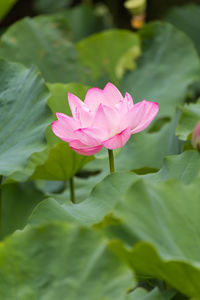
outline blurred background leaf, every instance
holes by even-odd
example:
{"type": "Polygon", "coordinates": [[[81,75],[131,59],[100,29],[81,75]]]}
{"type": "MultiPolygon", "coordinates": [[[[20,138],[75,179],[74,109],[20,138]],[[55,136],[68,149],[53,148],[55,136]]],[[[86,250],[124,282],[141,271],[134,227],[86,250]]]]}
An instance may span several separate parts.
{"type": "Polygon", "coordinates": [[[195,103],[186,104],[182,107],[181,108],[181,113],[178,124],[176,130],[176,134],[180,139],[185,141],[193,139],[192,138],[192,133],[195,127],[200,119],[200,99],[195,103]]]}
{"type": "MultiPolygon", "coordinates": [[[[198,215],[199,195],[198,180],[187,186],[177,181],[169,181],[162,183],[155,183],[148,180],[140,181],[134,174],[128,173],[117,173],[106,178],[98,185],[94,189],[89,199],[75,206],[70,204],[60,205],[52,199],[46,200],[42,202],[32,216],[31,221],[32,224],[44,223],[55,220],[79,222],[88,225],[100,221],[102,226],[117,227],[117,235],[120,236],[120,228],[124,235],[122,241],[126,241],[124,246],[121,242],[111,242],[110,246],[113,250],[118,255],[137,271],[137,275],[141,279],[150,277],[163,279],[180,291],[191,297],[197,297],[199,290],[198,286],[195,282],[199,280],[200,272],[198,263],[199,259],[199,250],[195,242],[198,237],[199,220],[198,215]],[[127,242],[129,246],[134,245],[137,240],[146,241],[136,244],[133,250],[126,248],[127,242]],[[98,205],[99,201],[101,198],[101,206],[98,205]],[[104,214],[105,220],[101,221],[104,214]],[[188,274],[190,274],[190,280],[188,280],[188,274]],[[193,197],[188,200],[191,194],[193,197]],[[109,194],[104,192],[109,190],[109,194]],[[87,209],[87,213],[83,212],[87,209]]],[[[111,240],[115,236],[110,236],[111,240]]]]}
{"type": "Polygon", "coordinates": [[[127,190],[133,182],[138,180],[137,176],[133,173],[124,172],[106,176],[106,177],[95,185],[87,199],[78,204],[74,205],[66,199],[65,203],[60,204],[57,200],[59,200],[55,194],[53,197],[43,201],[41,203],[34,211],[29,220],[29,224],[43,224],[54,221],[66,221],[78,223],[84,225],[90,226],[96,223],[101,222],[104,217],[111,211],[116,204],[118,200],[123,197],[127,190]]]}
{"type": "Polygon", "coordinates": [[[127,147],[124,147],[116,158],[116,166],[117,170],[133,170],[138,171],[147,168],[154,169],[158,169],[162,166],[164,157],[168,155],[177,154],[181,152],[181,144],[175,135],[176,121],[174,120],[164,125],[159,131],[150,133],[140,133],[134,136],[134,134],[127,144],[127,147]]]}
{"type": "Polygon", "coordinates": [[[1,238],[6,236],[12,233],[17,229],[21,229],[27,224],[27,220],[33,209],[40,201],[44,199],[44,194],[35,188],[34,183],[26,183],[20,184],[15,183],[7,185],[2,187],[2,197],[1,202],[3,214],[2,214],[0,230],[1,230],[0,234],[1,238]]]}
{"type": "Polygon", "coordinates": [[[200,6],[192,4],[191,4],[180,7],[173,7],[167,14],[165,18],[166,20],[174,25],[182,31],[186,33],[193,41],[196,48],[199,54],[200,54],[200,42],[199,38],[200,22],[199,23],[200,17],[200,6]]]}
{"type": "Polygon", "coordinates": [[[60,142],[51,148],[49,152],[47,161],[43,164],[37,166],[31,178],[33,180],[39,179],[48,180],[67,180],[74,176],[82,167],[90,161],[94,159],[93,156],[86,156],[80,155],[75,152],[70,148],[66,142],[60,142]]]}
{"type": "Polygon", "coordinates": [[[95,82],[100,81],[100,85],[104,86],[109,80],[117,84],[127,70],[131,70],[136,67],[135,63],[135,59],[139,56],[140,52],[140,47],[139,40],[136,34],[123,30],[108,30],[104,32],[98,33],[83,40],[78,43],[77,46],[81,61],[84,65],[88,67],[88,72],[91,79],[95,82]]]}
{"type": "Polygon", "coordinates": [[[11,26],[8,30],[2,37],[2,42],[0,48],[0,56],[10,60],[20,62],[29,67],[33,64],[37,65],[46,81],[51,82],[58,82],[81,81],[82,75],[86,74],[81,66],[78,65],[77,54],[75,47],[71,41],[69,35],[70,29],[68,23],[65,18],[58,16],[41,16],[34,19],[26,18],[11,26]]]}
{"type": "Polygon", "coordinates": [[[36,152],[39,152],[45,149],[47,145],[45,139],[45,131],[52,119],[50,110],[47,105],[47,100],[49,97],[49,92],[42,78],[38,73],[37,69],[33,68],[33,67],[29,69],[19,64],[8,62],[0,59],[0,104],[1,108],[0,115],[0,174],[7,176],[26,167],[28,161],[31,155],[36,152]]]}
{"type": "Polygon", "coordinates": [[[169,179],[176,179],[185,184],[189,184],[193,182],[195,179],[199,177],[200,171],[200,157],[199,153],[195,150],[189,150],[177,155],[173,155],[167,156],[164,160],[162,167],[157,173],[144,175],[146,176],[144,177],[155,182],[160,182],[165,181],[169,179]]]}
{"type": "Polygon", "coordinates": [[[199,218],[198,214],[199,200],[199,178],[189,185],[185,185],[177,181],[172,180],[167,182],[154,184],[147,181],[137,181],[129,189],[123,199],[119,201],[112,212],[114,217],[120,220],[121,224],[132,237],[132,246],[136,237],[142,241],[136,244],[132,249],[122,245],[122,242],[111,242],[112,249],[133,268],[141,279],[150,277],[162,279],[166,281],[173,287],[184,293],[189,297],[198,299],[199,295],[199,285],[197,283],[200,277],[199,256],[199,250],[196,242],[199,236],[199,218]]]}
{"type": "Polygon", "coordinates": [[[144,99],[157,102],[159,103],[159,116],[173,116],[178,105],[184,102],[189,86],[200,78],[200,65],[199,58],[190,39],[184,34],[173,26],[169,24],[160,22],[155,22],[145,26],[138,32],[142,42],[142,54],[136,62],[137,68],[124,76],[120,85],[124,91],[129,91],[137,102],[144,99]]]}
{"type": "Polygon", "coordinates": [[[57,1],[51,0],[35,0],[34,3],[34,8],[36,12],[44,14],[44,13],[46,14],[51,13],[55,13],[60,11],[68,7],[72,4],[73,0],[55,0],[57,1]]]}
{"type": "Polygon", "coordinates": [[[18,0],[1,0],[0,3],[0,21],[2,20],[9,11],[14,5],[18,0]]]}
{"type": "Polygon", "coordinates": [[[93,34],[109,28],[113,26],[112,19],[111,15],[106,11],[101,13],[102,9],[94,9],[91,7],[87,5],[79,5],[75,6],[70,9],[60,12],[60,16],[61,14],[68,22],[71,29],[71,35],[72,41],[77,42],[93,34]]]}
{"type": "Polygon", "coordinates": [[[141,288],[137,288],[136,290],[131,293],[127,296],[126,300],[165,300],[164,296],[162,296],[162,295],[158,289],[156,288],[148,293],[145,289],[141,288]]]}
{"type": "Polygon", "coordinates": [[[136,283],[130,269],[114,255],[108,247],[105,238],[98,232],[94,230],[72,225],[65,223],[55,223],[40,227],[28,228],[22,231],[17,232],[2,243],[0,250],[0,278],[1,282],[0,291],[0,297],[5,300],[10,300],[19,295],[21,299],[35,299],[39,294],[41,300],[52,300],[56,299],[61,300],[65,299],[70,300],[74,299],[93,300],[105,299],[110,300],[116,299],[117,300],[125,299],[128,290],[135,287],[136,283]]]}

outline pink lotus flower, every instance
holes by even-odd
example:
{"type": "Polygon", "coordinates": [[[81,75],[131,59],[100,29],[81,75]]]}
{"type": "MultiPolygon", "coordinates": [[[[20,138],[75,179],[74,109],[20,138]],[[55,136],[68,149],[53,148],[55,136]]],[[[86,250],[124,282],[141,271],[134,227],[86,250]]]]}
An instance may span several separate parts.
{"type": "Polygon", "coordinates": [[[139,132],[145,129],[152,121],[158,112],[159,108],[157,103],[151,102],[145,100],[136,104],[134,104],[131,96],[126,92],[124,98],[114,84],[108,83],[103,90],[95,87],[88,90],[84,102],[74,95],[68,92],[68,99],[73,117],[71,117],[61,113],[56,113],[58,120],[52,123],[52,129],[55,135],[64,141],[68,142],[70,147],[79,154],[86,155],[93,155],[100,151],[104,146],[110,150],[123,147],[129,139],[131,135],[139,132]]]}
{"type": "Polygon", "coordinates": [[[195,127],[192,135],[192,143],[193,147],[197,149],[199,152],[200,150],[200,120],[195,127]]]}

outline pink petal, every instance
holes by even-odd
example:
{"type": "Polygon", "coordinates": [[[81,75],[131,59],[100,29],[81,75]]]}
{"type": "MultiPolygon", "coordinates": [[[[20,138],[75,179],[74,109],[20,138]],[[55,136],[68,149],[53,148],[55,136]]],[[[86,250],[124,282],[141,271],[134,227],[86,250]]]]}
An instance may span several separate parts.
{"type": "Polygon", "coordinates": [[[127,104],[128,109],[131,109],[132,108],[134,104],[133,100],[131,96],[127,91],[125,94],[125,97],[124,98],[127,104]]]}
{"type": "Polygon", "coordinates": [[[89,108],[93,111],[95,111],[97,107],[98,107],[100,103],[104,104],[105,101],[103,91],[100,89],[96,87],[89,89],[86,94],[84,103],[88,105],[89,108]]]}
{"type": "Polygon", "coordinates": [[[117,88],[111,83],[109,83],[105,86],[104,90],[102,90],[96,87],[94,88],[89,89],[86,95],[84,103],[88,105],[92,111],[95,111],[97,107],[101,104],[112,107],[121,100],[123,99],[122,95],[121,94],[117,88]]]}
{"type": "Polygon", "coordinates": [[[192,143],[193,147],[197,149],[199,152],[200,148],[200,120],[196,125],[193,131],[192,136],[192,143]]]}
{"type": "Polygon", "coordinates": [[[110,107],[100,104],[97,110],[93,121],[91,125],[92,128],[100,128],[102,131],[102,136],[99,138],[103,139],[106,139],[113,134],[118,131],[119,124],[120,120],[120,116],[118,112],[110,107]]]}
{"type": "Polygon", "coordinates": [[[101,150],[103,146],[99,145],[99,146],[92,147],[88,147],[88,146],[84,144],[79,141],[75,140],[74,140],[69,143],[70,148],[74,150],[76,152],[82,155],[88,156],[93,155],[97,153],[101,150]]]}
{"type": "Polygon", "coordinates": [[[121,123],[122,129],[128,127],[128,125],[131,129],[131,134],[139,132],[145,129],[152,121],[155,117],[158,112],[159,108],[157,103],[144,100],[144,101],[138,103],[133,106],[123,118],[121,123]]]}
{"type": "Polygon", "coordinates": [[[123,99],[123,97],[119,91],[113,84],[109,82],[105,87],[103,91],[104,96],[106,100],[107,101],[103,104],[105,104],[109,106],[113,106],[121,100],[123,99]]]}
{"type": "Polygon", "coordinates": [[[103,142],[102,144],[107,148],[111,150],[114,149],[123,147],[129,139],[131,134],[131,130],[130,128],[126,128],[126,129],[122,131],[118,134],[103,142]]]}
{"type": "Polygon", "coordinates": [[[77,140],[78,140],[84,144],[90,146],[96,146],[100,144],[100,140],[96,137],[96,132],[99,130],[93,129],[93,130],[89,128],[81,128],[74,131],[74,135],[75,134],[77,140]]]}
{"type": "Polygon", "coordinates": [[[80,123],[72,117],[62,113],[56,113],[56,117],[57,117],[59,121],[61,121],[69,126],[73,129],[77,129],[80,125],[80,123]]]}
{"type": "Polygon", "coordinates": [[[52,130],[56,136],[65,141],[68,142],[74,139],[74,135],[73,131],[78,128],[78,124],[77,123],[73,118],[61,113],[57,113],[58,120],[57,120],[51,124],[52,128],[52,130]]]}
{"type": "Polygon", "coordinates": [[[104,136],[104,132],[103,128],[90,127],[88,128],[83,128],[81,129],[82,131],[83,132],[89,136],[95,139],[99,142],[103,141],[102,140],[102,136],[104,136]]]}
{"type": "Polygon", "coordinates": [[[76,96],[70,93],[68,93],[68,100],[69,104],[72,114],[75,119],[79,118],[79,117],[78,113],[81,108],[82,110],[84,106],[84,102],[83,102],[76,96]]]}
{"type": "Polygon", "coordinates": [[[118,110],[120,114],[121,118],[122,119],[123,119],[123,115],[124,115],[132,108],[134,104],[133,103],[132,97],[129,95],[131,94],[125,93],[125,97],[123,98],[116,104],[115,105],[116,110],[118,110]]]}
{"type": "Polygon", "coordinates": [[[88,126],[92,119],[92,117],[88,106],[76,96],[70,93],[68,93],[68,100],[71,110],[72,114],[74,118],[74,119],[79,120],[81,124],[83,127],[88,126]]]}

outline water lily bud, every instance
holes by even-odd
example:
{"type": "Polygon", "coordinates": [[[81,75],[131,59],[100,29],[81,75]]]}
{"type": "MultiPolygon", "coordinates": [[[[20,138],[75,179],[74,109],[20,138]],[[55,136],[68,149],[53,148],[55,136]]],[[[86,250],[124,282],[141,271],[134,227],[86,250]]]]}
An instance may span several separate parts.
{"type": "Polygon", "coordinates": [[[200,150],[200,121],[199,121],[196,126],[193,132],[192,137],[192,143],[193,147],[197,149],[199,152],[200,150]]]}
{"type": "Polygon", "coordinates": [[[124,5],[126,9],[128,9],[131,13],[132,14],[136,15],[140,15],[144,13],[146,8],[146,0],[129,0],[125,1],[124,5]]]}
{"type": "Polygon", "coordinates": [[[76,96],[68,92],[68,100],[72,113],[72,117],[66,115],[62,113],[56,113],[58,120],[52,123],[52,130],[57,137],[68,143],[71,148],[78,153],[84,155],[93,155],[100,151],[104,147],[110,150],[120,148],[126,144],[132,134],[134,134],[143,130],[152,122],[158,112],[159,108],[157,103],[144,100],[135,104],[134,104],[131,96],[126,92],[124,98],[118,89],[112,84],[108,83],[103,90],[95,87],[88,90],[84,103],[76,96]]]}
{"type": "Polygon", "coordinates": [[[146,0],[126,0],[124,4],[125,8],[130,12],[132,16],[131,21],[131,25],[134,29],[138,29],[142,28],[145,22],[145,16],[146,4],[146,0]]]}

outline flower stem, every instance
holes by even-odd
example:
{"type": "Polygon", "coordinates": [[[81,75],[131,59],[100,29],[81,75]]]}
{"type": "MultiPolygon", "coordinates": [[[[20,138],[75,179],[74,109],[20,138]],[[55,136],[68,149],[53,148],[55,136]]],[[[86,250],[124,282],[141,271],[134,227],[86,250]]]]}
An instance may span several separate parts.
{"type": "Polygon", "coordinates": [[[3,176],[0,176],[0,229],[2,229],[2,182],[3,176]]]}
{"type": "Polygon", "coordinates": [[[113,150],[109,150],[108,148],[109,161],[110,169],[110,173],[114,173],[115,171],[114,163],[114,159],[113,150]]]}
{"type": "Polygon", "coordinates": [[[76,203],[75,198],[74,183],[74,179],[73,176],[70,180],[70,198],[71,202],[75,204],[76,203]]]}

